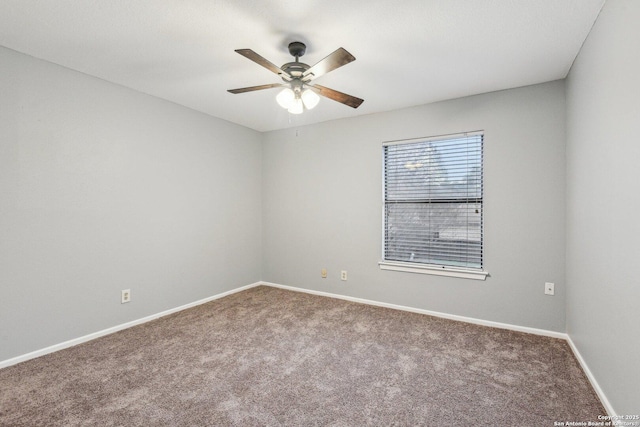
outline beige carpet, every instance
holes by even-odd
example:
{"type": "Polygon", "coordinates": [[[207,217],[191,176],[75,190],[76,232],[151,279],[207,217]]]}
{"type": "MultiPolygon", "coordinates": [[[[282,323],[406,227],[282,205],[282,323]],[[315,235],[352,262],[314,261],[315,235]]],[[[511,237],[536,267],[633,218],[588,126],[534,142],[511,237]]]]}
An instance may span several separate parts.
{"type": "Polygon", "coordinates": [[[605,412],[565,341],[481,326],[261,286],[83,344],[0,370],[0,426],[452,426],[553,426],[555,421],[594,421],[605,412]]]}

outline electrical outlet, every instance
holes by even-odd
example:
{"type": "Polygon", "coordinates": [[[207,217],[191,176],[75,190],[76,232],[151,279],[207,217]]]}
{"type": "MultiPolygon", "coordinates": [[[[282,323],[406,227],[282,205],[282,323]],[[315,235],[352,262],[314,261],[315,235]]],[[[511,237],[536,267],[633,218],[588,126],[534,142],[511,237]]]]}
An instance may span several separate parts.
{"type": "Polygon", "coordinates": [[[555,293],[555,287],[554,283],[546,282],[545,285],[545,289],[544,291],[546,295],[554,295],[555,293]]]}
{"type": "Polygon", "coordinates": [[[327,270],[326,268],[322,268],[321,271],[321,278],[327,278],[327,270]]]}
{"type": "Polygon", "coordinates": [[[343,281],[347,281],[347,271],[343,270],[341,272],[341,280],[343,281]]]}
{"type": "Polygon", "coordinates": [[[130,289],[126,289],[121,291],[121,302],[122,304],[130,302],[131,298],[131,293],[130,289]]]}

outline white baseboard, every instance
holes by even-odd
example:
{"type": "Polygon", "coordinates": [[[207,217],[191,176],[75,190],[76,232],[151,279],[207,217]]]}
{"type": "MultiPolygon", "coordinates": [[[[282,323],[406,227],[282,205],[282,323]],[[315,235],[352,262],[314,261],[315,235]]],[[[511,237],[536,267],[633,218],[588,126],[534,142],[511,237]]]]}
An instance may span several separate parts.
{"type": "Polygon", "coordinates": [[[371,300],[312,290],[266,282],[261,282],[262,285],[323,296],[345,300],[353,302],[417,313],[458,321],[480,325],[522,332],[562,339],[568,339],[567,334],[559,332],[540,329],[496,322],[445,313],[428,310],[393,304],[371,300]]]}
{"type": "Polygon", "coordinates": [[[261,285],[333,298],[359,303],[416,313],[429,315],[442,318],[485,326],[522,332],[566,340],[609,415],[614,417],[616,414],[606,396],[596,380],[582,356],[568,334],[559,332],[508,324],[461,316],[410,307],[326,292],[318,291],[261,281],[234,289],[203,299],[161,312],[70,340],[6,360],[0,362],[0,369],[28,360],[83,343],[138,325],[227,296],[239,292],[261,285]]]}
{"type": "Polygon", "coordinates": [[[239,292],[262,284],[262,282],[258,282],[244,286],[184,305],[128,322],[93,333],[57,344],[3,361],[0,361],[0,369],[28,360],[83,343],[138,325],[190,308],[239,292]]]}
{"type": "Polygon", "coordinates": [[[599,385],[579,351],[575,344],[569,335],[567,335],[567,341],[575,356],[582,368],[603,405],[609,416],[617,416],[611,404],[608,400],[604,392],[599,385]]]}

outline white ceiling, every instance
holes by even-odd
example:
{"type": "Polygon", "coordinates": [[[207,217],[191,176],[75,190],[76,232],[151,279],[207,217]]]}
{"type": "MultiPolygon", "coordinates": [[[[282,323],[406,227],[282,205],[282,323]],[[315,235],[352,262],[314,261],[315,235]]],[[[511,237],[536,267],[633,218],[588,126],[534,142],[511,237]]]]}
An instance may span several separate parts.
{"type": "Polygon", "coordinates": [[[265,131],[384,111],[564,78],[598,14],[605,0],[368,0],[56,0],[0,0],[0,45],[260,131],[265,131]],[[233,95],[226,89],[280,82],[276,75],[234,52],[234,48],[250,48],[277,65],[292,61],[286,47],[291,40],[307,43],[307,53],[300,61],[313,65],[339,47],[347,48],[358,60],[317,79],[316,83],[365,99],[364,103],[356,110],[324,97],[316,108],[301,115],[291,115],[275,103],[276,89],[233,95]]]}

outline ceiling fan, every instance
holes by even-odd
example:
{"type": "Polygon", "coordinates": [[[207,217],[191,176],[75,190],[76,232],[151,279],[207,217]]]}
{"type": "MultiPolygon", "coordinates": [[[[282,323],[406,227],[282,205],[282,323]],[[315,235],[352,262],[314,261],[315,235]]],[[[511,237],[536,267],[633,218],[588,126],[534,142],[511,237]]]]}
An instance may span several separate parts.
{"type": "Polygon", "coordinates": [[[306,45],[301,42],[293,42],[288,45],[289,53],[295,58],[295,62],[290,62],[278,67],[266,59],[250,49],[237,49],[236,52],[280,76],[284,82],[228,90],[228,92],[235,94],[280,87],[284,88],[276,97],[277,102],[293,114],[301,114],[305,109],[310,109],[316,106],[319,101],[318,95],[331,99],[356,109],[364,100],[320,85],[309,83],[313,80],[329,72],[354,61],[355,57],[341,47],[314,65],[310,66],[299,61],[306,51],[306,45]]]}

